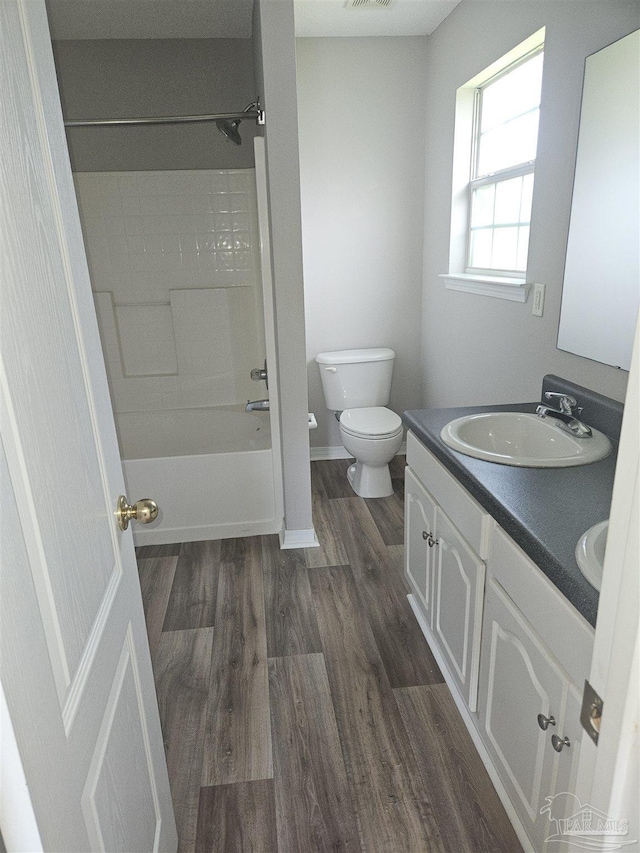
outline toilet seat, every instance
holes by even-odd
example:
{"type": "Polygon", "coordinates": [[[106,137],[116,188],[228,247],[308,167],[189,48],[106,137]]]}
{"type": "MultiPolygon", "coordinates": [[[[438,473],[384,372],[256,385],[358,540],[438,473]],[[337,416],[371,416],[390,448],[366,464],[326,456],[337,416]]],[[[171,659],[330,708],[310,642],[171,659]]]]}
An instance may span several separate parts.
{"type": "Polygon", "coordinates": [[[340,427],[347,434],[366,439],[383,439],[395,437],[402,432],[402,420],[396,413],[385,407],[365,407],[345,410],[340,414],[340,427]]]}

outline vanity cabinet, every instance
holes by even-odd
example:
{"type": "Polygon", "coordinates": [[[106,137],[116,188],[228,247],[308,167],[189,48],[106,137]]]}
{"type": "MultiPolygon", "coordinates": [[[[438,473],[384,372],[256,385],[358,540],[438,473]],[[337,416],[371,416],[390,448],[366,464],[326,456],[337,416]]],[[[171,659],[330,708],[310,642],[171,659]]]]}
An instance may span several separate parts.
{"type": "Polygon", "coordinates": [[[406,516],[406,577],[417,598],[429,630],[448,669],[470,709],[476,710],[485,566],[440,507],[411,471],[405,472],[406,516]]]}
{"type": "Polygon", "coordinates": [[[579,707],[570,678],[498,583],[491,577],[486,588],[478,715],[486,747],[519,817],[537,849],[543,849],[545,839],[554,832],[547,812],[542,813],[549,797],[572,788],[572,778],[577,767],[580,735],[579,707]]]}
{"type": "MultiPolygon", "coordinates": [[[[494,525],[487,562],[487,580],[484,602],[478,711],[479,728],[490,757],[524,828],[537,849],[554,850],[545,840],[554,830],[547,813],[541,813],[548,797],[574,791],[582,733],[580,718],[581,696],[584,683],[589,674],[593,645],[593,630],[522,550],[499,526],[494,525]]],[[[552,814],[558,815],[559,805],[551,804],[552,814]]]]}
{"type": "MultiPolygon", "coordinates": [[[[422,443],[410,432],[408,436],[405,476],[405,574],[412,592],[411,604],[457,704],[521,839],[529,838],[528,850],[553,851],[553,843],[544,841],[554,830],[548,814],[540,811],[555,794],[574,791],[582,730],[579,719],[582,689],[590,668],[594,631],[535,564],[422,443]]],[[[554,818],[569,800],[561,798],[551,805],[554,818]]]]}

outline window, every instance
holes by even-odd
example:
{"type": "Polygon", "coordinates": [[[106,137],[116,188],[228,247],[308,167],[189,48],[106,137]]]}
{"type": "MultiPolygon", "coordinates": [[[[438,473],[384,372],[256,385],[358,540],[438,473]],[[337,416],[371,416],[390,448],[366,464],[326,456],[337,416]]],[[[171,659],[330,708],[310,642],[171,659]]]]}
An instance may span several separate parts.
{"type": "Polygon", "coordinates": [[[441,275],[447,288],[526,303],[530,287],[526,280],[530,225],[540,105],[545,29],[543,27],[459,88],[456,93],[449,270],[441,275]]]}
{"type": "Polygon", "coordinates": [[[469,185],[469,225],[466,272],[525,276],[526,270],[541,90],[543,54],[539,48],[476,88],[471,179],[469,185]]]}

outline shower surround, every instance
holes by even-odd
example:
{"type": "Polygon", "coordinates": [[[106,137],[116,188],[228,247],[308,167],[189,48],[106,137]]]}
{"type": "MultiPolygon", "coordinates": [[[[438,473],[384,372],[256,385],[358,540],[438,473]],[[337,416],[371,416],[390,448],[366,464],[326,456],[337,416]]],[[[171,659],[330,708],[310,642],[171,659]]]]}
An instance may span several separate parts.
{"type": "Polygon", "coordinates": [[[254,169],[144,172],[76,172],[76,190],[125,475],[131,494],[148,493],[162,506],[173,506],[176,493],[199,500],[204,508],[202,517],[166,515],[155,525],[136,531],[137,541],[154,543],[242,534],[247,522],[255,523],[267,518],[273,507],[269,415],[245,415],[244,404],[258,389],[249,377],[250,369],[261,364],[265,356],[264,327],[254,169]],[[213,483],[226,485],[222,501],[212,493],[213,483]]]}

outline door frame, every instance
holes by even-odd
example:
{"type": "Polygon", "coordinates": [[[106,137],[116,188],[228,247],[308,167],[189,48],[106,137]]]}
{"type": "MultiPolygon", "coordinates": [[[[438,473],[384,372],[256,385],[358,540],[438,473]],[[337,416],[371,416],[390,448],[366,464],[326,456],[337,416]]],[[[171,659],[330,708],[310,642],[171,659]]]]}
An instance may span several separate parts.
{"type": "Polygon", "coordinates": [[[640,608],[638,582],[640,517],[640,316],[637,322],[614,484],[608,537],[589,682],[604,702],[600,735],[597,747],[589,737],[583,736],[576,788],[579,800],[617,819],[629,821],[628,838],[640,841],[640,822],[637,815],[637,780],[640,746],[638,732],[639,710],[638,671],[640,667],[640,608]]]}
{"type": "Polygon", "coordinates": [[[36,820],[21,758],[2,683],[0,681],[0,778],[3,782],[0,786],[0,828],[4,845],[7,850],[40,853],[44,850],[36,820]]]}

